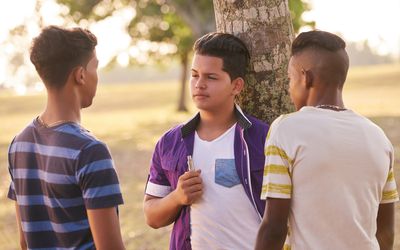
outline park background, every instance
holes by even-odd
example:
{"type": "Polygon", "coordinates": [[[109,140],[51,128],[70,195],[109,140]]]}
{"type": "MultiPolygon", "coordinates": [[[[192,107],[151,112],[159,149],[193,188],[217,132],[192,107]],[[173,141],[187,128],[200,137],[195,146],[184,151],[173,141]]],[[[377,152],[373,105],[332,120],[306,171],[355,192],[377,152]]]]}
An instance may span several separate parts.
{"type": "MultiPolygon", "coordinates": [[[[170,227],[154,230],[145,225],[142,209],[143,193],[152,151],[157,140],[167,129],[190,118],[196,110],[190,103],[189,93],[186,93],[185,112],[178,112],[181,84],[181,63],[176,55],[177,47],[169,43],[156,43],[143,40],[133,45],[131,37],[124,28],[127,23],[136,18],[144,18],[126,1],[96,1],[112,5],[112,14],[104,14],[102,18],[90,16],[88,21],[79,16],[71,17],[68,9],[59,4],[67,1],[71,6],[79,1],[30,0],[32,1],[11,1],[1,7],[0,14],[0,216],[0,249],[18,249],[18,239],[13,202],[6,198],[10,181],[7,165],[7,149],[12,138],[43,110],[46,97],[41,83],[35,76],[34,67],[30,65],[27,53],[31,38],[38,34],[41,26],[52,24],[71,26],[78,24],[89,28],[98,36],[99,44],[97,51],[100,62],[98,91],[92,107],[84,110],[82,116],[82,125],[92,132],[109,146],[118,171],[125,203],[120,209],[121,230],[127,249],[168,249],[170,227]]],[[[400,31],[397,26],[400,21],[397,14],[400,10],[400,0],[335,1],[312,0],[300,2],[309,6],[302,14],[303,24],[301,30],[311,29],[313,25],[317,28],[337,33],[347,41],[351,62],[351,67],[344,91],[344,99],[346,106],[361,114],[365,115],[381,126],[395,147],[395,174],[397,182],[400,182],[400,31]]],[[[396,230],[395,249],[400,249],[400,206],[396,205],[396,230]]],[[[154,2],[166,11],[166,1],[159,0],[154,2]]],[[[172,24],[165,21],[163,29],[172,24]]],[[[153,1],[136,1],[139,4],[153,1]]]]}

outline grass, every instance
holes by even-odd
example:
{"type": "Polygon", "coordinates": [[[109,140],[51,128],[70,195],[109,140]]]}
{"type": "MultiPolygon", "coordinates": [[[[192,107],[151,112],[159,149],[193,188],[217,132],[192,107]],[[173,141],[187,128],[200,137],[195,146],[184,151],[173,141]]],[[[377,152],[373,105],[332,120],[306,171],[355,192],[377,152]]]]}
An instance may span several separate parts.
{"type": "MultiPolygon", "coordinates": [[[[144,220],[142,212],[142,202],[145,183],[150,159],[153,148],[158,138],[169,128],[189,118],[192,114],[175,112],[178,89],[177,83],[156,83],[152,84],[136,84],[100,85],[97,96],[92,107],[82,112],[82,124],[109,145],[117,167],[124,196],[125,203],[120,209],[120,217],[122,232],[127,249],[149,250],[154,249],[168,249],[169,235],[170,228],[154,230],[146,226],[144,220]]],[[[395,146],[396,179],[400,182],[400,109],[400,98],[400,69],[399,65],[356,68],[351,70],[345,89],[345,101],[348,107],[369,117],[382,127],[395,146]]],[[[18,236],[15,223],[13,203],[6,198],[9,182],[7,166],[7,147],[13,136],[17,133],[36,116],[40,113],[45,104],[45,98],[43,94],[28,96],[11,96],[10,94],[0,93],[0,171],[0,249],[17,249],[18,236]]],[[[396,231],[400,234],[400,220],[396,220],[396,231]]],[[[396,237],[396,248],[400,248],[400,238],[396,237]]],[[[400,219],[400,207],[396,206],[396,213],[400,219]]]]}

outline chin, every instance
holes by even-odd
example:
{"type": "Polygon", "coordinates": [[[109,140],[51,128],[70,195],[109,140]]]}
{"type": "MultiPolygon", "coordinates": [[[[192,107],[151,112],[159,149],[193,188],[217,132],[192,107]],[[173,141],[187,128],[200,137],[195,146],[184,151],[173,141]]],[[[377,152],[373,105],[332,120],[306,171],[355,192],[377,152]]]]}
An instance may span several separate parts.
{"type": "Polygon", "coordinates": [[[83,108],[87,108],[91,106],[92,104],[92,100],[89,100],[91,101],[82,104],[81,106],[82,110],[83,108]]]}

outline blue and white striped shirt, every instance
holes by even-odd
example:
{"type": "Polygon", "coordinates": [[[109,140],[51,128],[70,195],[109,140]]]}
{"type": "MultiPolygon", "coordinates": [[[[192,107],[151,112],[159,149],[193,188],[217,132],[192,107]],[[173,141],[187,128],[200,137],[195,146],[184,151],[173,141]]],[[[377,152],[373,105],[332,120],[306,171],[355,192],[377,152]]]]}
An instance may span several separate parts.
{"type": "Polygon", "coordinates": [[[88,209],[115,207],[123,202],[118,179],[110,153],[105,144],[96,139],[86,130],[77,124],[73,123],[66,123],[49,128],[43,126],[35,119],[31,124],[15,137],[9,148],[9,170],[12,180],[9,191],[8,197],[16,201],[20,211],[22,229],[29,249],[95,249],[86,211],[88,209]]]}

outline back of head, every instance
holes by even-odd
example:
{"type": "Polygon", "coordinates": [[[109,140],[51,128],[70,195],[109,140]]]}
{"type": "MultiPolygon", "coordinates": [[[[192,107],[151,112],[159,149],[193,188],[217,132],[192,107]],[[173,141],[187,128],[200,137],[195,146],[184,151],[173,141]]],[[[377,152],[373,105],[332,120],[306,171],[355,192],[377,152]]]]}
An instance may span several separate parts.
{"type": "Polygon", "coordinates": [[[349,66],[349,59],[345,50],[346,44],[339,36],[328,32],[315,30],[315,31],[304,32],[299,34],[293,42],[291,50],[291,56],[293,57],[306,54],[305,64],[314,69],[321,79],[326,82],[334,82],[343,85],[346,79],[349,66]]]}
{"type": "Polygon", "coordinates": [[[197,40],[194,45],[193,49],[196,54],[217,57],[223,59],[223,70],[228,73],[232,81],[238,77],[244,78],[247,72],[247,68],[250,60],[250,55],[248,50],[245,44],[238,38],[231,34],[223,33],[213,32],[205,35],[197,40]]]}
{"type": "Polygon", "coordinates": [[[96,37],[89,30],[78,28],[66,29],[55,26],[50,26],[43,29],[39,36],[33,40],[30,55],[30,59],[47,88],[59,89],[64,86],[70,73],[75,67],[80,66],[86,67],[87,64],[93,55],[97,41],[96,37]]]}

